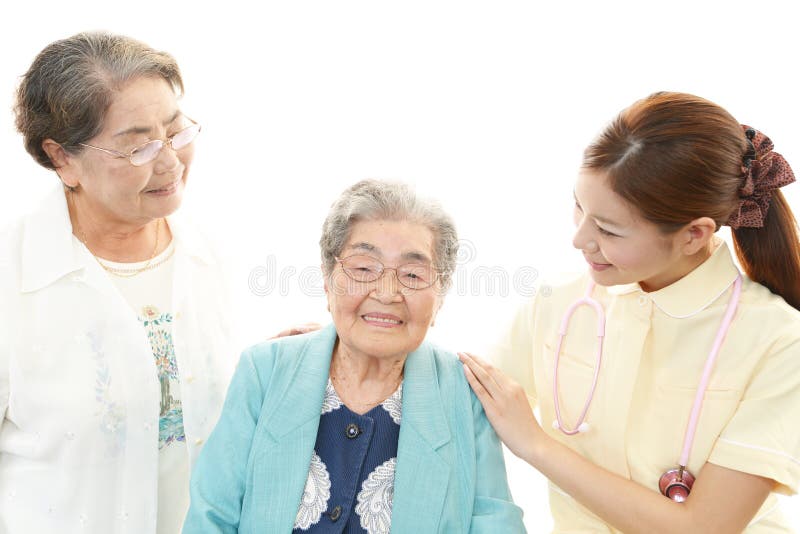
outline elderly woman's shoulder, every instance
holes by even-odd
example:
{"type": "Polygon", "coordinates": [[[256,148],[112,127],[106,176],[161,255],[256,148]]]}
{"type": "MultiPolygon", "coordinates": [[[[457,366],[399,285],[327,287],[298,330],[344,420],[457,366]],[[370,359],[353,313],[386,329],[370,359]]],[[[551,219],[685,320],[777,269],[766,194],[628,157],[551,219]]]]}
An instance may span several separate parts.
{"type": "Polygon", "coordinates": [[[463,369],[463,365],[460,361],[456,353],[429,341],[425,341],[418,350],[423,350],[432,355],[433,361],[439,380],[453,380],[458,383],[462,382],[466,385],[466,380],[463,369]]]}
{"type": "Polygon", "coordinates": [[[275,367],[293,366],[298,363],[298,358],[311,357],[317,359],[330,358],[335,340],[335,330],[329,326],[313,332],[270,339],[251,346],[243,352],[243,357],[253,362],[256,368],[264,366],[275,367]]]}

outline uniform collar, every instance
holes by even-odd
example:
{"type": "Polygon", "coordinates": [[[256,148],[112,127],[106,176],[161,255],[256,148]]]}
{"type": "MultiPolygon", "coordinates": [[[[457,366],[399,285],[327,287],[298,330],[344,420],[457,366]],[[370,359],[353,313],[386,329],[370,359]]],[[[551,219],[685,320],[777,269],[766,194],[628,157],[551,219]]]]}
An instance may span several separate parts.
{"type": "MultiPolygon", "coordinates": [[[[660,310],[670,316],[677,318],[688,317],[705,309],[730,287],[733,282],[740,273],[733,260],[732,256],[726,243],[720,240],[713,254],[704,262],[688,274],[674,283],[659,290],[645,294],[660,310]]],[[[614,295],[623,295],[642,291],[638,283],[608,287],[607,292],[614,295]]]]}
{"type": "MultiPolygon", "coordinates": [[[[63,187],[59,184],[53,191],[46,195],[38,207],[24,218],[21,255],[22,292],[31,292],[44,288],[67,274],[83,269],[90,258],[83,247],[73,237],[66,197],[63,187]]],[[[208,264],[214,263],[214,257],[205,243],[198,239],[193,232],[187,231],[187,223],[175,215],[171,215],[167,219],[177,246],[188,255],[208,264]]]]}

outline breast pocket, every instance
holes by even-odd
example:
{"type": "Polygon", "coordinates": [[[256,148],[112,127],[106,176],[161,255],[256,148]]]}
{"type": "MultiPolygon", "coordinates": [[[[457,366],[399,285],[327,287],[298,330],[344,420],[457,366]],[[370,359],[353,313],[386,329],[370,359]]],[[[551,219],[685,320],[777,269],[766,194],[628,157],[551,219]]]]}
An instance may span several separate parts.
{"type": "MultiPolygon", "coordinates": [[[[710,430],[716,429],[721,430],[734,413],[741,395],[740,391],[733,389],[716,389],[709,388],[704,392],[698,426],[703,425],[710,430]]],[[[678,385],[669,385],[661,384],[656,387],[654,407],[654,417],[662,415],[671,419],[684,419],[688,421],[694,404],[697,391],[697,387],[678,385]]]]}
{"type": "MultiPolygon", "coordinates": [[[[561,350],[558,359],[558,383],[557,387],[560,410],[563,422],[570,428],[574,425],[584,408],[586,401],[590,394],[595,373],[596,361],[596,349],[592,348],[588,354],[569,352],[561,350]]],[[[540,402],[543,408],[550,407],[554,410],[554,378],[556,367],[556,343],[545,343],[543,349],[543,367],[538,374],[537,391],[546,393],[540,396],[540,402]]]]}
{"type": "MultiPolygon", "coordinates": [[[[639,434],[643,443],[642,450],[650,450],[653,456],[658,450],[661,456],[652,458],[658,466],[671,464],[677,461],[682,448],[686,430],[695,399],[697,388],[683,385],[660,384],[655,386],[650,405],[645,409],[640,421],[641,428],[639,434]]],[[[693,444],[690,454],[690,469],[696,473],[706,461],[718,437],[733,415],[738,405],[741,393],[734,389],[707,389],[704,395],[693,444]]]]}

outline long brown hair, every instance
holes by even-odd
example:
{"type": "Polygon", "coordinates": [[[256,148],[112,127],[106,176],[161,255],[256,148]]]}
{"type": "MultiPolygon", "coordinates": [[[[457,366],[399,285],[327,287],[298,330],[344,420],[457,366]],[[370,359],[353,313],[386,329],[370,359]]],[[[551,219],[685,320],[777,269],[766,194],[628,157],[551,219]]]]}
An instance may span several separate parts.
{"type": "MultiPolygon", "coordinates": [[[[659,226],[666,233],[672,233],[698,217],[711,217],[720,228],[739,207],[739,191],[745,178],[743,160],[750,146],[741,125],[726,111],[714,103],[690,94],[659,92],[639,101],[621,112],[587,148],[584,154],[583,168],[605,172],[614,191],[640,210],[643,217],[659,226]]],[[[775,190],[762,228],[739,228],[732,231],[736,253],[747,275],[782,297],[793,307],[800,310],[800,245],[797,222],[783,194],[775,190]]]]}

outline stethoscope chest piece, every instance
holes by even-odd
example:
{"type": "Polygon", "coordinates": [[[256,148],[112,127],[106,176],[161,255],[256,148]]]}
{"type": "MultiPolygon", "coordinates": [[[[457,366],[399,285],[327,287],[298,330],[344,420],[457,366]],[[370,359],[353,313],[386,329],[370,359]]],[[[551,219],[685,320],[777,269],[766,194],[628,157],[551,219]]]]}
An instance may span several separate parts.
{"type": "Polygon", "coordinates": [[[696,478],[689,472],[682,468],[670,469],[662,475],[659,480],[659,488],[662,494],[674,501],[679,503],[683,502],[687,499],[696,478]]]}

